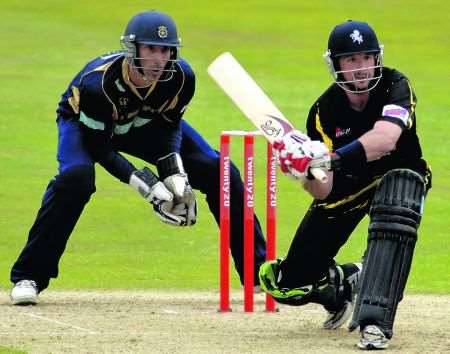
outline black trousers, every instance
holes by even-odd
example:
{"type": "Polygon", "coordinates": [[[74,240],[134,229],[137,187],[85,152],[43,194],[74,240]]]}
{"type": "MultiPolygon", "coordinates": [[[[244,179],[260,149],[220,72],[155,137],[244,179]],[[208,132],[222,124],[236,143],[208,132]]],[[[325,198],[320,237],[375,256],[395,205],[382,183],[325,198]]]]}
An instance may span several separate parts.
{"type": "Polygon", "coordinates": [[[290,288],[313,284],[324,277],[327,273],[329,267],[335,263],[334,258],[359,223],[368,212],[376,185],[376,181],[356,184],[352,181],[336,178],[334,182],[338,186],[325,201],[314,200],[300,224],[297,230],[285,259],[281,264],[282,278],[280,286],[290,288]]]}

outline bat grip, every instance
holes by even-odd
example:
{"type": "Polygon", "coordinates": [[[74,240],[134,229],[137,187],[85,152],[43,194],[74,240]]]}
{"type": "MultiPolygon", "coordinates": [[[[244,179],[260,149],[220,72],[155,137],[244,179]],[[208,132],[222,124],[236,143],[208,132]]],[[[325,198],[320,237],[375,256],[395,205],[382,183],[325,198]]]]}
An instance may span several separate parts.
{"type": "Polygon", "coordinates": [[[314,178],[322,183],[325,183],[329,180],[325,171],[319,168],[311,168],[310,171],[314,178]]]}

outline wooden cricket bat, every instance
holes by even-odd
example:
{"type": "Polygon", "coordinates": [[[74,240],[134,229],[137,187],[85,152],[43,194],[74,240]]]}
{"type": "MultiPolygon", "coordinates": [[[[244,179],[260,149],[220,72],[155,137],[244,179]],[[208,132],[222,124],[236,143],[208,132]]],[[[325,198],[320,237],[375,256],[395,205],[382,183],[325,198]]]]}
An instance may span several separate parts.
{"type": "MultiPolygon", "coordinates": [[[[281,137],[295,128],[287,119],[246,71],[232,55],[231,53],[225,52],[217,57],[209,66],[207,70],[209,74],[225,92],[245,115],[258,129],[270,143],[274,142],[276,138],[281,137]]],[[[314,177],[324,183],[327,182],[327,175],[321,168],[314,168],[310,170],[314,177]]]]}

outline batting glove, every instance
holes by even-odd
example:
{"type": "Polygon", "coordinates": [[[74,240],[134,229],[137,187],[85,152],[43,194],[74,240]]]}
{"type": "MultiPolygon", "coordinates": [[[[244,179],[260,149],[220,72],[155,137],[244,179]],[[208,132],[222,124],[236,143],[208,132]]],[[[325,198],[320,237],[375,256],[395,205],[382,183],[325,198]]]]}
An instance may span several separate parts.
{"type": "Polygon", "coordinates": [[[311,180],[314,179],[309,170],[312,168],[319,168],[329,170],[330,162],[331,160],[329,151],[326,145],[320,141],[313,141],[309,140],[298,146],[298,148],[291,154],[289,154],[286,163],[287,167],[289,171],[295,178],[299,179],[304,183],[307,179],[311,180]]]}

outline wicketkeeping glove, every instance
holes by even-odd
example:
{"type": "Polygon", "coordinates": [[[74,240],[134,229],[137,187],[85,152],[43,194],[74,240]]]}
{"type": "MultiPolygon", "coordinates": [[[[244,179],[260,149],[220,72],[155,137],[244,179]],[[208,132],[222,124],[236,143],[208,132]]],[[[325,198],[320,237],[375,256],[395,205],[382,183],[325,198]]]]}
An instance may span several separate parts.
{"type": "Polygon", "coordinates": [[[176,226],[187,226],[187,209],[184,203],[180,203],[175,205],[173,201],[162,202],[162,203],[153,205],[155,211],[159,218],[165,223],[176,226]]]}
{"type": "Polygon", "coordinates": [[[198,211],[196,197],[188,181],[187,173],[185,173],[181,158],[178,153],[172,153],[159,159],[157,163],[158,174],[163,181],[168,190],[172,192],[174,196],[173,202],[175,210],[180,211],[184,206],[186,213],[186,226],[195,225],[198,211]]]}
{"type": "Polygon", "coordinates": [[[130,175],[129,185],[139,193],[149,202],[153,204],[159,204],[164,201],[173,201],[173,195],[151,170],[145,167],[143,169],[135,171],[130,175]]]}
{"type": "Polygon", "coordinates": [[[171,225],[182,226],[186,226],[186,212],[184,209],[180,212],[180,207],[174,207],[173,199],[173,195],[151,170],[146,167],[131,174],[129,185],[137,191],[149,202],[153,205],[154,210],[159,218],[164,222],[171,225]]]}

